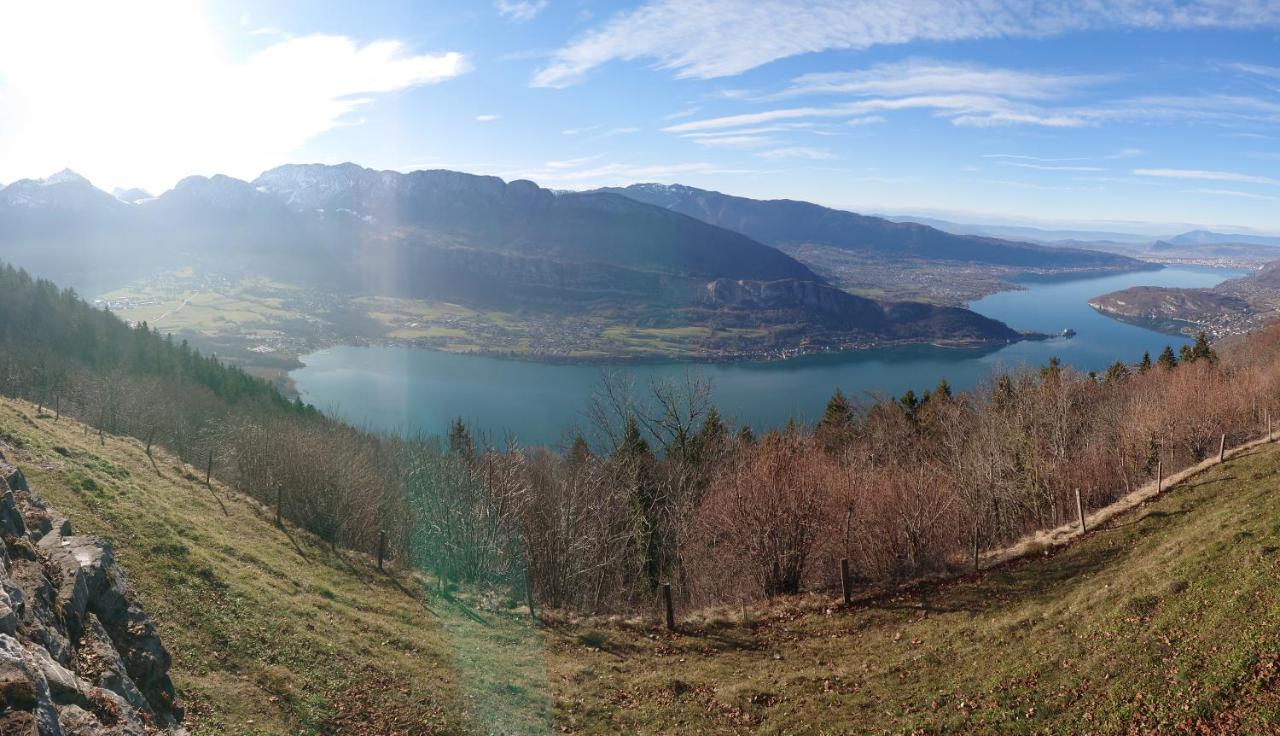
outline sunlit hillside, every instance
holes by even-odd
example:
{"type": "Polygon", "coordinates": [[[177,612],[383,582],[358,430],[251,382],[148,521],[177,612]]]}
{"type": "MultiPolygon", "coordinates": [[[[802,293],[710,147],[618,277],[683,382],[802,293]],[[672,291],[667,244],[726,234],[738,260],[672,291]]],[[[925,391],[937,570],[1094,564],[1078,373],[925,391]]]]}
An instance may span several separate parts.
{"type": "Polygon", "coordinates": [[[834,591],[777,600],[769,604],[681,613],[678,634],[664,632],[657,610],[624,619],[566,619],[557,614],[533,623],[522,603],[456,590],[441,596],[433,581],[395,566],[384,575],[369,556],[333,550],[292,526],[277,529],[272,511],[216,483],[207,489],[199,472],[158,451],[154,466],[136,440],[87,432],[74,420],[55,418],[24,402],[4,400],[0,419],[6,451],[40,491],[81,529],[108,537],[174,656],[174,676],[195,734],[383,733],[572,733],[778,732],[1167,732],[1258,733],[1280,715],[1276,676],[1280,501],[1271,488],[1280,468],[1276,446],[1266,445],[1187,481],[1063,549],[946,582],[881,593],[859,591],[847,610],[834,591]]]}

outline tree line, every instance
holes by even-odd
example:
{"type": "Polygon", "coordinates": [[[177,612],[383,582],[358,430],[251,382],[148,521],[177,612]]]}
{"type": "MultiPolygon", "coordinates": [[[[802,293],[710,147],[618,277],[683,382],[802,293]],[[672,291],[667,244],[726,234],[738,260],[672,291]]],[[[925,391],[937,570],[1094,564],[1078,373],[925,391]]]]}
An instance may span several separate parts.
{"type": "Polygon", "coordinates": [[[944,381],[918,396],[850,397],[837,390],[813,426],[795,423],[759,435],[719,414],[709,387],[696,373],[639,386],[624,372],[603,374],[584,428],[562,449],[529,448],[476,436],[459,420],[444,437],[407,438],[372,434],[334,420],[260,380],[142,325],[131,327],[67,291],[8,267],[0,270],[0,391],[36,401],[118,433],[164,445],[197,466],[212,454],[214,474],[332,544],[374,553],[383,532],[393,557],[448,582],[492,587],[546,606],[590,612],[653,610],[661,584],[670,582],[683,604],[697,606],[788,594],[836,585],[840,559],[849,559],[853,577],[866,584],[888,583],[966,565],[974,548],[998,548],[1029,532],[1072,521],[1077,489],[1088,509],[1108,504],[1138,486],[1215,453],[1222,434],[1232,445],[1258,434],[1268,413],[1280,409],[1280,326],[1268,327],[1215,350],[1202,335],[1193,345],[1086,375],[1058,363],[997,374],[972,391],[956,392],[944,381]]]}

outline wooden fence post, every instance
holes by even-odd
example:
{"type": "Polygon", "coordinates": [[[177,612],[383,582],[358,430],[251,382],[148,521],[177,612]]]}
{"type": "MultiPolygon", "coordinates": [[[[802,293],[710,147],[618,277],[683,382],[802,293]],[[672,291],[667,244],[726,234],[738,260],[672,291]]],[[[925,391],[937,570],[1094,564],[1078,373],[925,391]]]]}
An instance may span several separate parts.
{"type": "Polygon", "coordinates": [[[377,559],[379,572],[384,569],[384,563],[386,539],[385,531],[379,530],[378,553],[377,559]]]}
{"type": "Polygon", "coordinates": [[[1274,440],[1273,430],[1272,425],[1272,419],[1270,411],[1268,410],[1266,415],[1267,421],[1267,437],[1269,442],[1274,440]]]}
{"type": "Polygon", "coordinates": [[[99,430],[99,438],[101,446],[105,446],[105,439],[103,430],[100,425],[99,430]]]}
{"type": "Polygon", "coordinates": [[[1162,466],[1162,459],[1158,457],[1157,464],[1157,494],[1161,493],[1163,488],[1162,483],[1163,479],[1162,466]]]}
{"type": "Polygon", "coordinates": [[[60,395],[55,395],[55,421],[60,420],[60,395]]]}
{"type": "Polygon", "coordinates": [[[849,571],[849,562],[848,558],[842,558],[840,562],[840,570],[843,600],[846,606],[851,604],[851,583],[849,571]]]}
{"type": "Polygon", "coordinates": [[[1080,530],[1083,535],[1087,530],[1086,523],[1080,492],[1077,487],[1074,491],[1080,530]]]}
{"type": "Polygon", "coordinates": [[[213,461],[213,453],[210,449],[208,456],[207,466],[206,473],[206,485],[211,488],[211,472],[213,461]]]}
{"type": "Polygon", "coordinates": [[[151,457],[151,450],[153,441],[154,433],[154,427],[149,430],[146,442],[146,446],[145,451],[148,457],[151,457]]]}
{"type": "Polygon", "coordinates": [[[671,632],[675,632],[675,621],[671,587],[670,583],[662,583],[662,591],[665,607],[665,617],[667,630],[671,632]]]}
{"type": "Polygon", "coordinates": [[[277,482],[276,489],[276,503],[275,505],[276,517],[275,521],[278,528],[283,528],[282,517],[282,494],[283,485],[277,482]]]}
{"type": "Polygon", "coordinates": [[[1225,461],[1225,437],[1226,439],[1225,433],[1221,435],[1220,443],[1219,458],[1219,462],[1221,463],[1225,461]]]}

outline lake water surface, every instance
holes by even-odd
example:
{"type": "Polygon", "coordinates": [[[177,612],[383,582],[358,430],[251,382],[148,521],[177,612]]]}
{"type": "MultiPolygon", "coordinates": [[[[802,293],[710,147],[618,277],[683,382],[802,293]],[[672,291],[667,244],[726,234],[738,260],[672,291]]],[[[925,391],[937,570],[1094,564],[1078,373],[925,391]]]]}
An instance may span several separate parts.
{"type": "MultiPolygon", "coordinates": [[[[977,312],[1004,321],[1015,329],[1054,333],[1070,327],[1078,332],[1074,338],[1018,343],[994,349],[966,350],[917,346],[809,356],[780,362],[721,364],[662,363],[627,367],[641,384],[654,375],[679,377],[694,369],[712,381],[715,401],[723,414],[758,430],[784,424],[789,417],[816,419],[836,386],[852,397],[929,390],[944,376],[956,389],[969,388],[998,369],[1045,364],[1054,356],[1082,371],[1102,370],[1117,359],[1136,363],[1147,350],[1154,356],[1166,345],[1177,347],[1189,341],[1100,316],[1086,304],[1089,298],[1133,285],[1207,287],[1245,272],[1197,267],[1173,267],[1155,271],[1064,281],[1026,281],[1026,290],[995,294],[969,305],[977,312]]],[[[457,415],[494,439],[512,435],[523,444],[561,444],[573,426],[588,427],[584,413],[587,399],[600,378],[600,366],[539,363],[450,354],[405,347],[357,347],[341,346],[303,356],[304,367],[291,373],[304,400],[358,425],[383,431],[440,434],[457,415]]]]}

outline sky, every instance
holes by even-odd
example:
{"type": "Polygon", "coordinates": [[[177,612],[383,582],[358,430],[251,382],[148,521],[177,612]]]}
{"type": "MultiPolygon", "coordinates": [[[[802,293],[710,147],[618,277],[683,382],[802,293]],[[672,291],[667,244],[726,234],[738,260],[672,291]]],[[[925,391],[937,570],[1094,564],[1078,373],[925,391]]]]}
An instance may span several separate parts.
{"type": "Polygon", "coordinates": [[[449,168],[571,190],[643,182],[682,183],[751,197],[803,199],[862,212],[927,214],[961,220],[1136,230],[1164,223],[1280,233],[1280,0],[456,0],[391,2],[128,0],[113,2],[0,2],[0,184],[72,168],[105,189],[139,186],[157,194],[187,175],[221,173],[246,179],[281,163],[352,161],[379,169],[449,168]]]}

